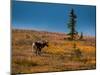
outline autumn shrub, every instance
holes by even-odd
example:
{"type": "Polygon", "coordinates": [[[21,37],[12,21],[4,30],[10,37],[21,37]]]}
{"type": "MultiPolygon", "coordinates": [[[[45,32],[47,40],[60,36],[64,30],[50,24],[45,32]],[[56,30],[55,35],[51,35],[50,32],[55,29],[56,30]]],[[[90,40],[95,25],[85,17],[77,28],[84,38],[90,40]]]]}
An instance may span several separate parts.
{"type": "Polygon", "coordinates": [[[82,57],[82,53],[80,49],[76,47],[76,44],[73,44],[73,49],[71,55],[71,57],[73,60],[80,61],[82,57]]]}

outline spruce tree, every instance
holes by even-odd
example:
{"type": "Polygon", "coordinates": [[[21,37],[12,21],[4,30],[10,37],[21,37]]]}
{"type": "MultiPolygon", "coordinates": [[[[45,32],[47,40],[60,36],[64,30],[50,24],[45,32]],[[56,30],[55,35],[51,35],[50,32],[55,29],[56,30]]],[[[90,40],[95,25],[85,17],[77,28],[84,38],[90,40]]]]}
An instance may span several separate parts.
{"type": "Polygon", "coordinates": [[[76,35],[76,28],[75,30],[76,24],[76,17],[77,19],[76,13],[75,15],[73,8],[69,14],[69,18],[68,27],[70,31],[68,34],[71,36],[71,40],[73,40],[75,38],[74,35],[75,33],[76,35]]]}
{"type": "Polygon", "coordinates": [[[82,40],[83,38],[83,33],[82,31],[79,39],[82,40]]]}

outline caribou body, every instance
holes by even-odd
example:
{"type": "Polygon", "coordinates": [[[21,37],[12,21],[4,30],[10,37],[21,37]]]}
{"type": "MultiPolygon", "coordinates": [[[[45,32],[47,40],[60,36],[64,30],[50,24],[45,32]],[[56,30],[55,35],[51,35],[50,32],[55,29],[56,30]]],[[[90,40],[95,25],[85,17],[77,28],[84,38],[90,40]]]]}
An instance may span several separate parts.
{"type": "Polygon", "coordinates": [[[41,55],[41,51],[43,47],[44,48],[46,45],[48,48],[48,42],[47,41],[39,40],[41,41],[37,41],[33,42],[32,46],[32,50],[34,53],[34,50],[36,55],[41,55]]]}

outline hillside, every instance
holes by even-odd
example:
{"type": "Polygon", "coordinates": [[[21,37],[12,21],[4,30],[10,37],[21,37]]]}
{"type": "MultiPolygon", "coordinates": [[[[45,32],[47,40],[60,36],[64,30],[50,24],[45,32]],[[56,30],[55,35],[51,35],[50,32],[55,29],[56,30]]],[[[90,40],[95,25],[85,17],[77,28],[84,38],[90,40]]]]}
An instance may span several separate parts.
{"type": "Polygon", "coordinates": [[[89,36],[84,36],[84,40],[80,41],[82,40],[75,41],[71,41],[65,38],[69,37],[64,33],[48,32],[44,31],[26,30],[22,30],[14,29],[16,30],[12,30],[12,70],[13,74],[18,73],[29,73],[44,72],[61,71],[65,71],[80,70],[95,69],[96,67],[96,56],[95,37],[89,36]],[[32,42],[39,40],[48,40],[50,46],[43,48],[41,56],[36,56],[35,53],[32,52],[32,42]],[[74,51],[73,45],[76,44],[76,47],[82,52],[82,56],[79,58],[72,55],[72,54],[74,51]]]}

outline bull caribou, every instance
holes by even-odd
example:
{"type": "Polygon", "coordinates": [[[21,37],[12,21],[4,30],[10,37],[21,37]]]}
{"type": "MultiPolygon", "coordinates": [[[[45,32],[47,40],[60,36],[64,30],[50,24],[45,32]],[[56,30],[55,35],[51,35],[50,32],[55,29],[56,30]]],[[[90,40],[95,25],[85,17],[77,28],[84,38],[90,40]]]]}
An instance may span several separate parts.
{"type": "Polygon", "coordinates": [[[32,43],[32,50],[34,53],[34,50],[36,55],[41,55],[41,51],[46,45],[48,48],[48,41],[40,40],[41,41],[36,41],[32,43]]]}

